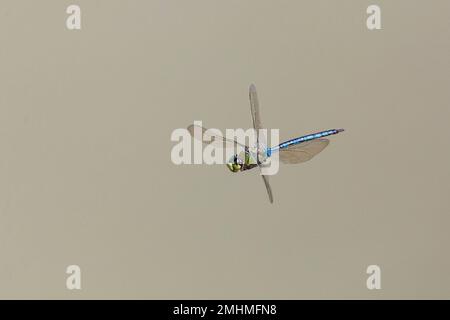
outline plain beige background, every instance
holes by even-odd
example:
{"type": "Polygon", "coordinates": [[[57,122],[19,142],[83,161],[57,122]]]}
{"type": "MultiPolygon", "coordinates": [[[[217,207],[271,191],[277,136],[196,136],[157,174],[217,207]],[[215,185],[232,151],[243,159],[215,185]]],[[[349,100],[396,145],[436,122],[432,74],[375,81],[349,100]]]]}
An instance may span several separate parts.
{"type": "Polygon", "coordinates": [[[450,1],[221,0],[99,1],[32,1],[2,0],[0,12],[0,298],[286,298],[450,298],[449,254],[450,200],[450,105],[450,1]],[[174,166],[170,160],[172,130],[202,119],[205,126],[223,129],[251,126],[247,89],[253,81],[258,89],[264,126],[280,129],[281,140],[329,128],[344,127],[347,132],[333,137],[330,146],[313,161],[300,165],[283,167],[271,180],[276,203],[270,204],[257,171],[233,175],[223,166],[174,166]],[[368,31],[365,24],[367,5],[376,3],[382,7],[382,31],[368,31]],[[74,2],[82,7],[82,31],[66,30],[66,7],[74,2]],[[67,291],[65,268],[73,263],[82,267],[82,291],[67,291]],[[382,268],[382,290],[370,292],[366,287],[366,267],[374,263],[382,268]]]}

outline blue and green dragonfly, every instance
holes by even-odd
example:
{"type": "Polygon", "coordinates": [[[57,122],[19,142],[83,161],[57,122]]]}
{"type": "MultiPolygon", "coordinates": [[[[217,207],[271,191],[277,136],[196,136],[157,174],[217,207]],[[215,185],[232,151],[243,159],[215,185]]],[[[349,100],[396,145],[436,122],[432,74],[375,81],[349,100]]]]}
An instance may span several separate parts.
{"type": "MultiPolygon", "coordinates": [[[[242,148],[242,152],[233,155],[226,164],[230,171],[235,173],[244,171],[258,167],[260,169],[270,163],[271,156],[278,151],[279,160],[283,163],[288,164],[295,164],[305,162],[311,159],[327,147],[330,141],[324,137],[337,134],[345,130],[343,129],[332,129],[310,134],[289,140],[270,148],[265,145],[265,137],[261,133],[263,128],[261,122],[259,108],[259,103],[256,88],[252,83],[249,88],[249,95],[252,119],[256,137],[256,146],[247,146],[233,139],[229,139],[197,125],[190,125],[187,129],[193,137],[198,138],[205,144],[209,144],[215,141],[223,142],[223,146],[230,146],[242,148]],[[197,130],[201,131],[201,135],[197,137],[194,133],[197,130]]],[[[261,174],[271,203],[273,203],[273,196],[268,175],[261,174]]]]}

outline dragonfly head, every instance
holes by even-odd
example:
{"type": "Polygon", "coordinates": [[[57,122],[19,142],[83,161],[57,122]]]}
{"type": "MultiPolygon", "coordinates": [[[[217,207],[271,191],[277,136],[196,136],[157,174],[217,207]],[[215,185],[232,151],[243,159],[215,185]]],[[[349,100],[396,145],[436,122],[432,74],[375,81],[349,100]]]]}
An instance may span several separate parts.
{"type": "Polygon", "coordinates": [[[230,158],[230,159],[226,164],[229,170],[233,172],[238,172],[242,169],[244,162],[236,153],[234,156],[230,158]]]}

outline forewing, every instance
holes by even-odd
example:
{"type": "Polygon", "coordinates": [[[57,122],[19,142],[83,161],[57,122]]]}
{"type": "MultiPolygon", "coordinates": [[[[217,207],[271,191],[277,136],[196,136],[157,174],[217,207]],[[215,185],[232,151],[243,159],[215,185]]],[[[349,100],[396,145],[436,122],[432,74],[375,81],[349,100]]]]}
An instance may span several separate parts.
{"type": "Polygon", "coordinates": [[[310,141],[291,146],[281,150],[279,156],[281,162],[287,164],[295,164],[305,162],[311,159],[325,148],[327,147],[330,141],[327,139],[318,139],[310,141]]]}
{"type": "MultiPolygon", "coordinates": [[[[251,84],[249,90],[249,95],[251,111],[252,119],[253,123],[253,127],[255,130],[257,144],[258,152],[257,151],[258,157],[259,157],[261,144],[266,146],[267,142],[267,139],[263,133],[264,132],[260,132],[260,129],[263,129],[262,126],[260,115],[259,106],[259,102],[255,85],[251,84]]],[[[260,161],[258,158],[258,162],[260,161]]]]}
{"type": "Polygon", "coordinates": [[[205,144],[213,144],[216,146],[221,146],[227,148],[232,148],[238,146],[245,148],[246,146],[234,140],[225,138],[220,133],[219,135],[218,130],[207,129],[197,125],[190,125],[187,129],[191,135],[193,137],[201,141],[205,144]],[[197,135],[196,131],[199,133],[197,135]]]}
{"type": "Polygon", "coordinates": [[[249,89],[249,96],[253,123],[253,127],[256,131],[257,130],[261,129],[262,127],[259,110],[259,103],[256,90],[256,87],[252,84],[249,89]]]}

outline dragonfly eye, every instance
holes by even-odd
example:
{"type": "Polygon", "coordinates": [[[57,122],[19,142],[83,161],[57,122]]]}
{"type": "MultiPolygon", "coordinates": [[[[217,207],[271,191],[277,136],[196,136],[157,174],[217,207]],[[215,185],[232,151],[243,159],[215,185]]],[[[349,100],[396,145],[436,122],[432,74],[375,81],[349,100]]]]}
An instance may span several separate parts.
{"type": "Polygon", "coordinates": [[[236,163],[227,163],[227,166],[230,171],[235,172],[239,172],[241,169],[241,165],[236,163]]]}

